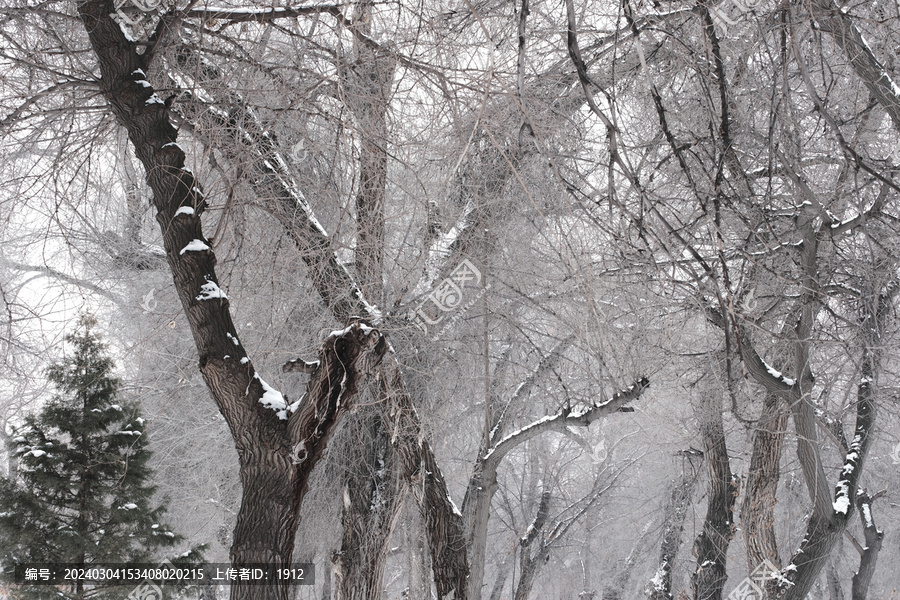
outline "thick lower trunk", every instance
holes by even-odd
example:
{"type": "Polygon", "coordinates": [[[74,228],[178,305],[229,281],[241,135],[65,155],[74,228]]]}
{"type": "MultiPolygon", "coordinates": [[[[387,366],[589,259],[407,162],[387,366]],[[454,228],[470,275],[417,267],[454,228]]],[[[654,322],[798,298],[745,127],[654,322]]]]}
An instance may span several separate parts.
{"type": "Polygon", "coordinates": [[[779,589],[780,596],[775,597],[783,600],[804,600],[812,588],[820,573],[827,563],[832,550],[843,535],[846,524],[843,519],[826,518],[822,519],[814,515],[809,520],[803,542],[798,553],[791,562],[792,571],[786,574],[793,585],[783,587],[779,589]]]}
{"type": "Polygon", "coordinates": [[[447,494],[447,487],[430,448],[423,440],[420,445],[422,451],[421,470],[423,492],[422,507],[424,514],[429,546],[432,558],[432,570],[439,600],[467,600],[467,590],[468,564],[461,515],[447,494]]]}
{"type": "MultiPolygon", "coordinates": [[[[230,556],[233,565],[264,564],[278,568],[291,563],[294,546],[294,539],[299,517],[293,502],[291,464],[286,461],[279,465],[273,457],[261,457],[257,463],[243,463],[240,470],[243,490],[242,503],[238,514],[230,556]]],[[[232,585],[231,600],[289,600],[289,587],[282,585],[239,585],[232,585]]]]}
{"type": "MultiPolygon", "coordinates": [[[[780,473],[779,467],[788,415],[788,411],[780,406],[779,397],[770,393],[765,396],[764,406],[753,441],[753,447],[744,498],[741,508],[741,520],[744,537],[749,570],[752,571],[767,561],[780,569],[781,562],[778,554],[775,534],[774,513],[776,494],[780,473]]],[[[771,595],[775,593],[775,581],[766,582],[767,593],[771,595]]]]}
{"type": "Polygon", "coordinates": [[[467,489],[469,496],[465,499],[464,507],[472,510],[466,510],[466,514],[470,517],[470,521],[467,525],[468,545],[468,555],[470,567],[469,586],[468,596],[472,600],[477,600],[481,598],[484,579],[486,557],[487,533],[491,502],[498,488],[496,466],[495,461],[486,461],[479,459],[475,467],[475,471],[467,489]]]}
{"type": "Polygon", "coordinates": [[[697,566],[692,577],[694,600],[721,600],[723,587],[727,579],[726,564],[728,548],[734,533],[734,507],[739,491],[736,479],[731,471],[722,418],[723,401],[718,394],[704,394],[700,417],[708,467],[709,481],[708,505],[702,531],[695,540],[694,553],[697,558],[697,566]]]}

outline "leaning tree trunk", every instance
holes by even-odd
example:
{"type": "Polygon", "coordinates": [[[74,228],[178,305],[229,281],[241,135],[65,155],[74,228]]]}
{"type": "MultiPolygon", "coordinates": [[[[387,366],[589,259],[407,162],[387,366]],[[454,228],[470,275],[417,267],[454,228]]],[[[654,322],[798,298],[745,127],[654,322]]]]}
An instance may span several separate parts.
{"type": "Polygon", "coordinates": [[[867,87],[871,95],[888,114],[895,128],[900,132],[900,92],[892,80],[887,70],[878,61],[860,31],[853,22],[852,17],[832,0],[813,0],[806,5],[821,29],[829,33],[846,56],[854,71],[867,87]]]}
{"type": "Polygon", "coordinates": [[[879,530],[875,524],[872,512],[872,505],[875,499],[884,494],[883,490],[870,496],[865,491],[861,491],[857,496],[856,502],[862,523],[865,546],[860,549],[860,565],[858,570],[852,578],[852,600],[866,600],[869,586],[874,575],[878,556],[881,549],[884,535],[883,531],[879,530]]]}
{"type": "MultiPolygon", "coordinates": [[[[78,4],[78,11],[100,65],[102,91],[119,123],[124,126],[147,175],[174,282],[198,350],[202,375],[234,438],[239,460],[243,495],[230,556],[234,564],[264,563],[275,566],[290,565],[300,510],[311,473],[343,413],[347,410],[363,378],[376,367],[388,347],[382,336],[371,327],[358,323],[328,337],[320,353],[318,366],[310,380],[304,402],[292,410],[281,395],[258,376],[242,345],[231,317],[227,295],[219,288],[215,270],[216,257],[202,231],[200,216],[205,206],[201,187],[191,171],[184,168],[185,155],[176,142],[177,132],[169,120],[168,108],[145,78],[150,55],[138,54],[136,46],[113,19],[115,12],[112,0],[88,0],[78,4]]],[[[287,600],[289,588],[286,584],[259,586],[239,582],[231,588],[233,600],[287,600]]]]}
{"type": "Polygon", "coordinates": [[[545,542],[543,532],[549,513],[551,497],[550,489],[545,489],[542,493],[537,513],[526,533],[520,541],[519,581],[516,587],[514,600],[528,600],[541,565],[549,559],[549,546],[545,542]],[[537,543],[536,551],[531,550],[536,541],[537,543]]]}
{"type": "MultiPolygon", "coordinates": [[[[212,105],[203,114],[225,127],[241,140],[249,140],[249,180],[260,199],[281,223],[301,254],[313,285],[326,307],[337,320],[345,322],[359,313],[377,323],[381,318],[378,309],[369,303],[364,294],[344,265],[337,260],[329,237],[316,219],[311,207],[289,172],[272,136],[266,131],[243,102],[236,102],[241,109],[229,114],[212,105]]],[[[465,545],[456,542],[463,537],[462,524],[446,489],[446,483],[427,442],[412,399],[405,389],[398,359],[391,353],[386,356],[377,379],[382,383],[376,393],[387,400],[381,403],[382,417],[391,432],[390,446],[398,456],[400,475],[407,483],[425,473],[424,481],[415,483],[426,492],[417,496],[425,521],[434,570],[435,585],[443,598],[455,593],[455,600],[465,600],[465,589],[461,585],[467,578],[468,570],[465,545]]],[[[212,63],[197,63],[187,49],[182,49],[176,57],[181,68],[178,77],[189,84],[186,91],[197,90],[205,97],[215,97],[214,92],[204,88],[212,80],[219,81],[222,75],[212,63]]],[[[293,361],[283,368],[287,371],[307,371],[300,361],[293,361]]],[[[239,94],[231,94],[225,101],[240,100],[239,94]]],[[[232,155],[232,159],[239,161],[242,156],[232,155]]],[[[194,103],[204,101],[195,97],[194,103]]]]}
{"type": "Polygon", "coordinates": [[[816,420],[810,394],[812,379],[809,344],[818,307],[817,256],[818,242],[824,226],[806,225],[801,253],[801,265],[804,271],[801,317],[796,327],[795,358],[798,379],[796,385],[790,386],[793,419],[798,439],[798,456],[810,496],[812,508],[804,538],[788,565],[782,572],[785,583],[779,590],[781,600],[803,600],[809,592],[837,542],[842,536],[854,509],[854,502],[875,423],[876,401],[874,385],[879,371],[882,348],[881,335],[892,307],[892,300],[899,286],[893,281],[873,294],[873,300],[863,300],[861,330],[864,343],[861,364],[861,379],[857,387],[856,418],[854,436],[846,452],[838,483],[832,494],[826,486],[825,474],[816,440],[816,420]]]}
{"type": "MultiPolygon", "coordinates": [[[[741,520],[745,543],[748,566],[751,572],[767,561],[776,568],[780,568],[781,564],[776,544],[774,511],[780,471],[779,467],[789,411],[783,405],[778,395],[766,392],[763,409],[753,440],[753,445],[744,498],[741,508],[741,520]]],[[[766,592],[772,596],[775,592],[775,580],[766,582],[766,592]]]]}
{"type": "Polygon", "coordinates": [[[694,544],[694,553],[697,558],[697,566],[692,577],[694,600],[721,600],[723,587],[727,579],[726,566],[727,551],[734,532],[734,507],[739,490],[737,480],[731,471],[722,418],[723,403],[720,395],[709,393],[703,395],[700,419],[708,467],[709,485],[707,512],[701,533],[697,537],[694,544]]]}

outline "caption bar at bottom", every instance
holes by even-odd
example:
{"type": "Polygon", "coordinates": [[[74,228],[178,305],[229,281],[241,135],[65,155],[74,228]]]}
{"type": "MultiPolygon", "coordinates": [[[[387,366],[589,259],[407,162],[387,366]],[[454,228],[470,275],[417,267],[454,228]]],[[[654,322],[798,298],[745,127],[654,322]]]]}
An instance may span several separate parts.
{"type": "Polygon", "coordinates": [[[313,585],[315,581],[314,565],[310,563],[295,563],[278,567],[268,564],[252,564],[236,566],[229,563],[202,563],[180,566],[167,561],[163,564],[141,564],[129,563],[82,566],[69,563],[28,563],[15,565],[15,580],[16,584],[48,585],[83,584],[99,586],[122,585],[134,585],[148,581],[164,585],[190,585],[247,583],[252,584],[269,584],[284,582],[295,585],[313,585]]]}

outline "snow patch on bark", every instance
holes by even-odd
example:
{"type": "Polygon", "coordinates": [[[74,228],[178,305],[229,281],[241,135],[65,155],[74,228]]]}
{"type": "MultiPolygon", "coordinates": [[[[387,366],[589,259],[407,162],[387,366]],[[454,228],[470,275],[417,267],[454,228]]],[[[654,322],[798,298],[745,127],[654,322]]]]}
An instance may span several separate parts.
{"type": "Polygon", "coordinates": [[[190,242],[183,248],[180,250],[179,254],[183,255],[187,252],[197,252],[206,250],[210,249],[208,245],[201,240],[195,239],[190,242]]]}
{"type": "Polygon", "coordinates": [[[264,406],[275,411],[279,419],[284,420],[288,419],[288,410],[286,402],[282,394],[277,390],[272,387],[266,382],[257,373],[253,375],[260,383],[264,392],[259,401],[264,406]]]}

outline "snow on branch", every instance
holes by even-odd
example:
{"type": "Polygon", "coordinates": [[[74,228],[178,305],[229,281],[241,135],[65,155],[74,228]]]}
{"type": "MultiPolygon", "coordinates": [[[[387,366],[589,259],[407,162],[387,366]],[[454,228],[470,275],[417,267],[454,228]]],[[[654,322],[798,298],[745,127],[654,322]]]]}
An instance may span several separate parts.
{"type": "Polygon", "coordinates": [[[308,374],[312,374],[320,366],[320,361],[316,360],[312,361],[307,361],[301,358],[297,358],[289,361],[282,366],[282,372],[286,373],[289,372],[298,372],[308,374]]]}
{"type": "Polygon", "coordinates": [[[809,5],[811,12],[823,30],[829,32],[838,46],[843,50],[857,75],[867,87],[872,95],[889,115],[895,127],[900,132],[900,88],[892,79],[889,73],[879,61],[867,43],[860,30],[853,21],[851,15],[838,8],[834,0],[813,0],[809,5]]]}
{"type": "Polygon", "coordinates": [[[854,538],[855,545],[860,554],[860,566],[852,578],[852,598],[865,598],[876,567],[878,555],[882,547],[884,532],[878,529],[872,515],[872,502],[885,494],[887,490],[882,490],[870,496],[864,490],[860,489],[857,494],[856,504],[859,510],[863,528],[865,546],[860,546],[854,538]]]}
{"type": "Polygon", "coordinates": [[[743,363],[752,377],[768,391],[775,394],[784,394],[790,392],[796,384],[796,380],[786,377],[779,371],[764,361],[753,346],[749,336],[745,331],[739,331],[739,350],[743,363]]]}
{"type": "Polygon", "coordinates": [[[575,408],[565,407],[555,414],[548,415],[504,437],[489,451],[484,456],[484,463],[492,462],[497,463],[514,448],[524,442],[537,436],[546,431],[557,430],[572,426],[586,427],[595,421],[611,413],[623,410],[625,404],[639,397],[649,386],[649,379],[642,377],[626,389],[617,393],[605,401],[582,407],[575,408]]]}
{"type": "Polygon", "coordinates": [[[562,340],[546,355],[542,357],[537,367],[519,384],[498,416],[490,432],[489,447],[494,446],[505,425],[505,417],[507,408],[526,398],[537,382],[558,365],[560,360],[567,348],[571,345],[575,338],[574,336],[568,336],[562,340]]]}

